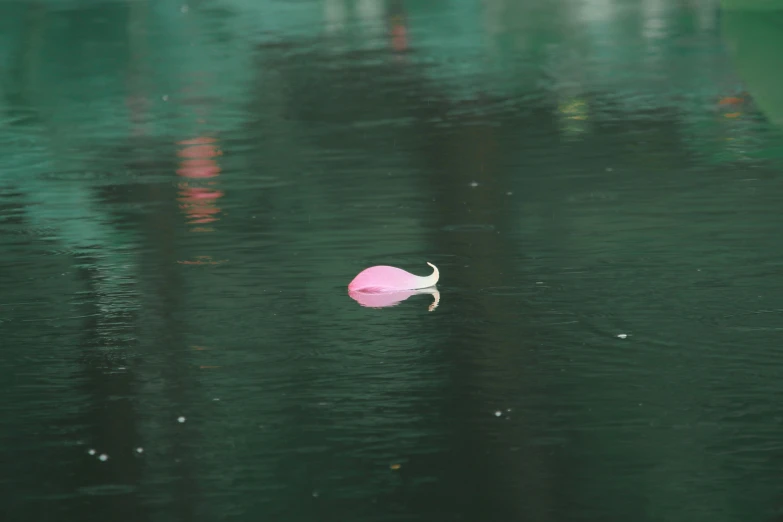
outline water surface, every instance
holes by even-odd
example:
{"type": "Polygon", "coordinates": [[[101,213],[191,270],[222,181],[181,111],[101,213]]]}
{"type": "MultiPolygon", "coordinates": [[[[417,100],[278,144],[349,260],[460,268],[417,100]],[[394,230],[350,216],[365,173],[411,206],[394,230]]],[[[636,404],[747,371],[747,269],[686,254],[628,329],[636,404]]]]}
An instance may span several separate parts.
{"type": "Polygon", "coordinates": [[[302,2],[69,1],[0,3],[0,291],[1,449],[4,521],[437,520],[637,520],[696,521],[773,520],[781,510],[783,324],[781,79],[775,51],[781,14],[722,11],[712,2],[555,1],[546,3],[460,0],[449,3],[306,0],[302,2]],[[415,295],[391,308],[364,308],[346,294],[347,282],[371,264],[391,264],[424,276],[428,260],[440,267],[440,304],[430,312],[431,295],[415,295]]]}

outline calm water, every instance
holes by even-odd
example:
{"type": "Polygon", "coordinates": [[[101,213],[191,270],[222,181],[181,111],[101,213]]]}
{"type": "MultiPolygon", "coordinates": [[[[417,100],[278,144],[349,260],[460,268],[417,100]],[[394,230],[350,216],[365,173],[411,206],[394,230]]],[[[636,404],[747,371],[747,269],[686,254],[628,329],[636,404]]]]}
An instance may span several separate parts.
{"type": "Polygon", "coordinates": [[[0,3],[0,443],[2,521],[255,521],[773,521],[783,512],[783,242],[783,66],[783,13],[722,12],[713,2],[604,0],[419,2],[368,0],[49,1],[0,3]],[[429,260],[440,268],[440,306],[430,312],[431,295],[416,295],[391,308],[364,308],[346,294],[346,284],[371,264],[392,264],[424,276],[429,260]]]}

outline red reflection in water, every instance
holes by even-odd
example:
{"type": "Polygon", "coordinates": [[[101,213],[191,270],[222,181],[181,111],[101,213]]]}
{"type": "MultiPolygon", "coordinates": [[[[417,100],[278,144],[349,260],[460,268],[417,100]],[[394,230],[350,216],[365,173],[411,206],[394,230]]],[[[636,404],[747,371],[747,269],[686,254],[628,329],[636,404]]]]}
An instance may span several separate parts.
{"type": "Polygon", "coordinates": [[[220,212],[220,208],[215,205],[217,199],[223,196],[223,192],[218,190],[212,190],[202,187],[191,187],[184,183],[179,185],[180,191],[180,208],[188,215],[190,224],[204,224],[213,222],[218,220],[217,214],[220,212]]]}
{"type": "Polygon", "coordinates": [[[400,52],[406,50],[408,46],[407,29],[404,17],[400,16],[394,16],[391,21],[391,42],[393,50],[400,52]]]}
{"type": "Polygon", "coordinates": [[[718,103],[718,104],[722,106],[725,105],[735,105],[740,104],[744,102],[744,99],[739,97],[729,96],[721,99],[718,103]]]}
{"type": "Polygon", "coordinates": [[[736,96],[726,96],[720,99],[717,103],[720,111],[724,118],[737,118],[743,115],[742,110],[745,106],[748,97],[747,93],[742,93],[736,96]]]}
{"type": "MultiPolygon", "coordinates": [[[[206,180],[219,176],[221,169],[215,158],[222,155],[215,138],[203,136],[195,138],[183,140],[177,143],[182,146],[176,153],[182,159],[177,174],[190,180],[206,180]]],[[[217,201],[224,195],[223,191],[213,188],[217,181],[183,181],[178,185],[180,207],[189,219],[189,224],[202,225],[217,221],[221,210],[217,205],[217,201]]],[[[211,229],[197,228],[192,231],[211,231],[211,229]]]]}

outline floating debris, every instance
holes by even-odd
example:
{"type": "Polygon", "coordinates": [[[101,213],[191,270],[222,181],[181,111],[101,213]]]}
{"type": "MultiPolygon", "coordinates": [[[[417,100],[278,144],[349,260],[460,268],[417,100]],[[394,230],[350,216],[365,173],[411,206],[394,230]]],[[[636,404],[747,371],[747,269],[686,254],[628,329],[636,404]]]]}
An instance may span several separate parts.
{"type": "Polygon", "coordinates": [[[494,412],[496,413],[494,413],[496,417],[500,417],[502,415],[502,411],[498,410],[496,411],[494,412]]]}
{"type": "Polygon", "coordinates": [[[96,454],[96,450],[94,449],[89,449],[88,452],[89,455],[94,456],[96,454]]]}
{"type": "Polygon", "coordinates": [[[138,454],[142,454],[144,451],[144,449],[142,447],[138,447],[137,449],[136,447],[136,451],[138,454]]]}
{"type": "Polygon", "coordinates": [[[395,463],[396,464],[391,464],[390,467],[391,470],[398,470],[401,468],[401,464],[395,463]]]}
{"type": "Polygon", "coordinates": [[[628,335],[623,333],[624,334],[618,334],[617,337],[621,339],[625,339],[629,336],[628,335]]]}
{"type": "Polygon", "coordinates": [[[104,462],[108,460],[109,459],[108,455],[104,454],[102,454],[97,458],[101,461],[104,462]]]}
{"type": "Polygon", "coordinates": [[[177,417],[179,418],[177,419],[179,423],[184,423],[186,420],[187,419],[183,416],[179,416],[181,417],[177,417]]]}

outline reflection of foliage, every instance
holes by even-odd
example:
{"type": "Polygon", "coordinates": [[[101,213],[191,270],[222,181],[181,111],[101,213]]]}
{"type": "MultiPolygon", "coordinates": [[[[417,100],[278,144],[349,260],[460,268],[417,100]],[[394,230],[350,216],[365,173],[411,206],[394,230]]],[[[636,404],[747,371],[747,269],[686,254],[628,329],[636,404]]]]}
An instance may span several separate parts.
{"type": "Polygon", "coordinates": [[[564,133],[569,134],[579,134],[587,130],[585,123],[588,118],[589,107],[586,100],[579,98],[562,101],[558,106],[558,111],[561,115],[562,128],[564,133]]]}

